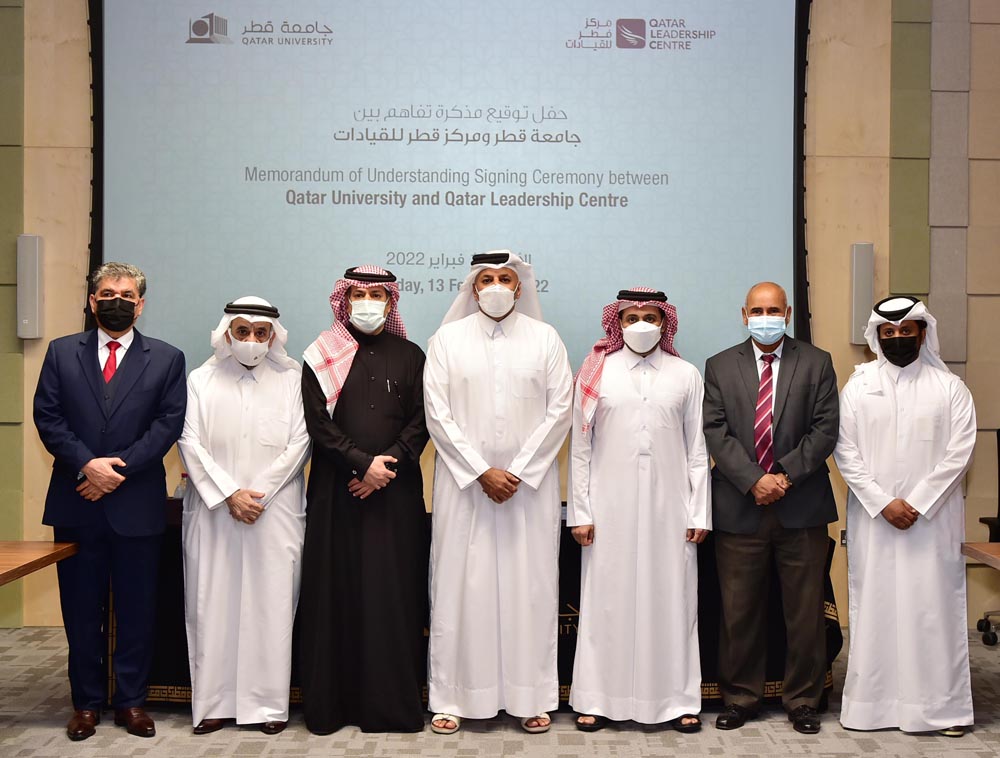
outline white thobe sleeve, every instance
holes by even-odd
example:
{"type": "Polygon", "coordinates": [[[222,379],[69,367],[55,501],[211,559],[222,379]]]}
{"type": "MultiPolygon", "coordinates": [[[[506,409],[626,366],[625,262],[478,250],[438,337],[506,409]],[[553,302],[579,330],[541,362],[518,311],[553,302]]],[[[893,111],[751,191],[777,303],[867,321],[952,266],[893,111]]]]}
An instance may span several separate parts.
{"type": "Polygon", "coordinates": [[[974,403],[968,388],[960,381],[954,381],[950,388],[951,422],[950,436],[944,457],[925,478],[916,485],[903,499],[927,519],[932,518],[940,507],[960,484],[971,460],[976,439],[977,427],[974,403]]]}
{"type": "Polygon", "coordinates": [[[190,484],[194,486],[198,495],[209,509],[214,509],[225,502],[226,497],[240,489],[229,473],[219,466],[201,442],[201,402],[200,393],[207,388],[200,387],[195,374],[188,378],[188,399],[184,425],[181,436],[177,443],[181,457],[188,475],[190,484]]]}
{"type": "Polygon", "coordinates": [[[688,515],[687,529],[712,529],[710,486],[710,467],[704,435],[703,413],[704,385],[699,375],[695,374],[687,393],[684,415],[683,429],[687,453],[689,486],[688,515]]]}
{"type": "Polygon", "coordinates": [[[508,471],[530,487],[537,490],[563,445],[572,419],[573,378],[565,347],[559,339],[553,335],[550,342],[547,358],[546,375],[546,414],[544,420],[530,435],[510,465],[508,471]]]}
{"type": "Polygon", "coordinates": [[[878,517],[886,506],[895,498],[891,494],[886,493],[876,481],[863,458],[858,445],[858,432],[857,413],[854,395],[856,386],[864,387],[864,383],[852,378],[845,387],[841,395],[839,436],[834,452],[834,458],[841,475],[854,495],[872,518],[878,517]]]}
{"type": "Polygon", "coordinates": [[[438,339],[432,338],[429,344],[424,373],[424,395],[426,423],[437,453],[445,463],[460,489],[465,490],[482,474],[489,469],[489,465],[473,447],[451,413],[449,380],[446,357],[438,339]]]}
{"type": "Polygon", "coordinates": [[[566,525],[570,527],[589,525],[594,523],[590,499],[590,483],[592,452],[593,423],[585,433],[583,430],[584,416],[582,408],[582,393],[578,386],[574,394],[569,467],[567,487],[569,497],[567,506],[566,525]]]}
{"type": "Polygon", "coordinates": [[[264,498],[260,501],[265,509],[279,492],[298,475],[309,456],[311,443],[305,422],[299,374],[295,372],[296,378],[289,390],[292,395],[290,399],[290,424],[288,441],[283,451],[275,458],[273,462],[255,475],[249,489],[265,493],[264,498]]]}

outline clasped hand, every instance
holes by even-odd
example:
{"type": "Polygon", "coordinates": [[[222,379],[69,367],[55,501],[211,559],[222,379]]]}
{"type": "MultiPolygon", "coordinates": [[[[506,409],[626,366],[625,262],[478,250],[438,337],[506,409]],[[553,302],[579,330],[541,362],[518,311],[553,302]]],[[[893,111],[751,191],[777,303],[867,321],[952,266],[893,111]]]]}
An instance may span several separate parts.
{"type": "Polygon", "coordinates": [[[348,488],[352,495],[362,500],[367,498],[374,492],[387,486],[396,476],[395,472],[386,467],[386,463],[394,464],[398,462],[396,458],[386,455],[376,455],[362,479],[352,478],[348,483],[348,488]]]}
{"type": "Polygon", "coordinates": [[[903,499],[895,498],[882,510],[881,514],[891,525],[900,530],[908,530],[916,521],[919,513],[903,499]]]}
{"type": "Polygon", "coordinates": [[[253,525],[263,512],[264,506],[258,501],[265,497],[265,493],[246,489],[240,489],[226,498],[226,503],[232,517],[236,520],[249,525],[253,525]]]}
{"type": "Polygon", "coordinates": [[[87,462],[82,469],[85,479],[78,484],[76,491],[88,501],[96,501],[105,495],[113,491],[124,481],[125,477],[114,470],[113,466],[126,467],[126,463],[122,459],[116,457],[112,458],[95,458],[87,462]]]}
{"type": "Polygon", "coordinates": [[[769,505],[775,502],[784,496],[791,484],[787,477],[783,474],[765,474],[754,484],[751,490],[757,505],[769,505]]]}
{"type": "Polygon", "coordinates": [[[511,498],[516,492],[521,480],[509,472],[495,468],[490,468],[477,478],[485,494],[494,502],[500,504],[511,498]]]}

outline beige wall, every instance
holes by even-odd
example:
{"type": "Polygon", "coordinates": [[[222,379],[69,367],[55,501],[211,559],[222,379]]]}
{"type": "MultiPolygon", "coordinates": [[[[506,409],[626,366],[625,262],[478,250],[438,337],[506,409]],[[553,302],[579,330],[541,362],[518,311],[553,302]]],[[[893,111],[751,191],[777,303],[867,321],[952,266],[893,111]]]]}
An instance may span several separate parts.
{"type": "MultiPolygon", "coordinates": [[[[1000,341],[996,337],[995,326],[1000,320],[1000,154],[1000,5],[996,0],[970,0],[966,35],[961,39],[967,50],[961,59],[967,69],[965,76],[952,87],[965,97],[968,109],[963,126],[967,127],[964,211],[955,223],[967,238],[964,304],[967,310],[966,359],[968,385],[975,398],[980,431],[973,465],[967,480],[967,534],[970,540],[987,540],[986,528],[978,523],[979,516],[997,516],[998,475],[997,430],[1000,426],[1000,341]]],[[[1000,608],[1000,573],[984,566],[969,566],[968,577],[970,617],[974,618],[987,610],[1000,608]]]]}
{"type": "MultiPolygon", "coordinates": [[[[813,0],[806,105],[806,201],[808,262],[814,342],[832,353],[841,386],[856,364],[866,359],[863,350],[848,344],[849,249],[852,242],[873,241],[876,252],[875,293],[888,294],[890,124],[889,109],[892,0],[813,0]]],[[[46,237],[46,336],[52,337],[80,329],[89,236],[90,124],[88,35],[84,0],[31,0],[25,12],[25,230],[46,237]]],[[[24,443],[24,538],[48,538],[51,532],[39,525],[50,461],[28,423],[24,443]]],[[[53,569],[26,579],[24,624],[43,625],[60,623],[53,569]]],[[[980,435],[983,448],[969,494],[981,499],[982,508],[996,510],[996,449],[989,447],[988,435],[980,435]]],[[[25,343],[25,407],[29,407],[45,345],[41,342],[25,343]]],[[[846,624],[846,573],[843,549],[837,549],[833,578],[843,620],[846,624]]],[[[975,591],[973,610],[993,591],[992,576],[972,568],[969,587],[975,591]]],[[[176,454],[168,459],[168,477],[175,482],[179,471],[176,454]]],[[[833,476],[842,513],[846,489],[837,474],[833,476]]],[[[831,534],[838,537],[841,524],[831,526],[831,534]]],[[[154,282],[149,297],[157,297],[154,282]]]]}
{"type": "MultiPolygon", "coordinates": [[[[864,349],[850,344],[847,308],[850,289],[850,244],[857,242],[874,242],[876,257],[874,289],[877,295],[888,291],[889,171],[889,111],[891,0],[814,0],[808,51],[805,148],[805,168],[808,269],[814,343],[831,353],[841,388],[857,364],[866,360],[864,349]]],[[[842,624],[847,624],[846,551],[838,546],[833,563],[833,582],[842,624]]],[[[846,487],[830,461],[840,514],[845,513],[846,487]]],[[[831,536],[838,540],[844,519],[830,527],[831,536]]]]}
{"type": "MultiPolygon", "coordinates": [[[[29,409],[48,339],[81,330],[90,233],[91,125],[89,39],[86,2],[82,0],[31,0],[25,6],[25,73],[24,204],[25,232],[42,235],[45,241],[44,279],[45,305],[43,317],[45,339],[24,342],[24,408],[29,409]]],[[[24,539],[52,539],[51,530],[40,523],[51,459],[38,440],[33,424],[24,424],[24,539]]],[[[24,578],[24,625],[61,625],[54,568],[48,568],[24,578]]]]}

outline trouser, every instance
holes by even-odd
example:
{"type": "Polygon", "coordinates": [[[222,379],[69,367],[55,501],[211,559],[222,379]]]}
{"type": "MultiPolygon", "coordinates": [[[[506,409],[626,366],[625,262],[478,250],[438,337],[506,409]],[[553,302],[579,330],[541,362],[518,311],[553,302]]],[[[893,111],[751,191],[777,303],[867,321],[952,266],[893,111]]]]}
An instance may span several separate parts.
{"type": "Polygon", "coordinates": [[[162,535],[131,537],[118,535],[103,518],[98,524],[81,527],[55,527],[54,535],[56,542],[76,542],[79,546],[77,553],[57,564],[61,608],[69,649],[69,676],[74,709],[100,710],[105,701],[107,680],[106,658],[109,587],[113,593],[116,630],[113,657],[115,676],[112,704],[116,709],[142,706],[145,701],[148,677],[152,662],[156,603],[156,587],[162,535]]]}
{"type": "Polygon", "coordinates": [[[766,655],[765,629],[771,556],[776,564],[781,590],[787,642],[782,701],[786,710],[791,711],[802,705],[818,708],[823,691],[827,666],[824,615],[824,577],[828,538],[827,527],[789,528],[782,527],[773,510],[765,506],[758,530],[753,534],[715,533],[716,556],[721,593],[719,672],[721,694],[726,705],[735,704],[753,710],[759,707],[763,695],[766,655]]]}

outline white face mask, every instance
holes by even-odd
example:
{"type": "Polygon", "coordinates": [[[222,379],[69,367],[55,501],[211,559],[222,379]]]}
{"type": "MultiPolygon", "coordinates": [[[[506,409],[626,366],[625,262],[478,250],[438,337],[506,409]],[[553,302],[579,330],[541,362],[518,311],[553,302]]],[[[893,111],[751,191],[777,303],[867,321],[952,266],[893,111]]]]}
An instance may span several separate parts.
{"type": "Polygon", "coordinates": [[[385,322],[386,302],[382,301],[365,299],[351,301],[351,309],[350,322],[360,331],[366,334],[373,334],[379,330],[385,322]]]}
{"type": "Polygon", "coordinates": [[[515,305],[515,292],[500,284],[495,284],[478,291],[480,309],[487,315],[494,318],[499,318],[508,314],[515,305]]]}
{"type": "Polygon", "coordinates": [[[626,345],[629,349],[638,354],[643,354],[652,350],[659,342],[661,338],[661,331],[660,326],[643,321],[627,326],[623,331],[623,338],[626,345]]]}
{"type": "Polygon", "coordinates": [[[264,359],[270,348],[269,340],[261,343],[252,340],[244,341],[240,341],[233,339],[231,342],[231,349],[234,356],[238,362],[247,367],[255,367],[264,359]]]}

